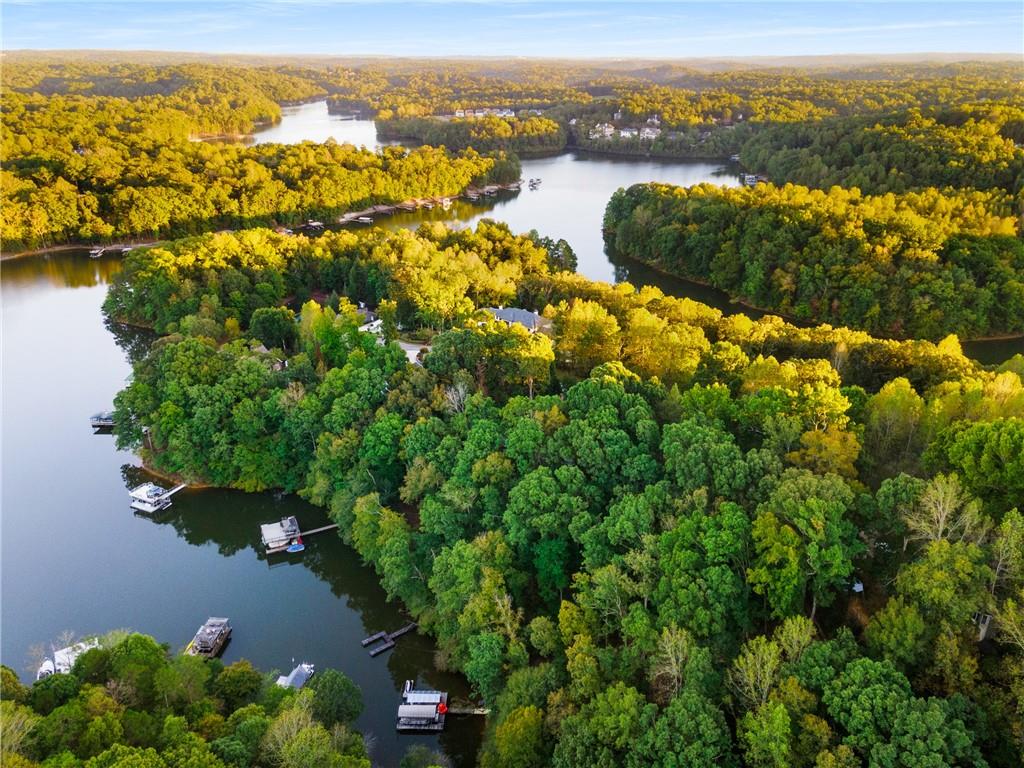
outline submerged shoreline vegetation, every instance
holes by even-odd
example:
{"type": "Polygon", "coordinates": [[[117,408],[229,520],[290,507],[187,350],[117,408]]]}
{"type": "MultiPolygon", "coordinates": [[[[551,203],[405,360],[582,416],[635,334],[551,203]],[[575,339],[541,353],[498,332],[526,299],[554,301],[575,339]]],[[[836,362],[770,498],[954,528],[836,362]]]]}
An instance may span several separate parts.
{"type": "Polygon", "coordinates": [[[303,691],[274,684],[275,673],[264,674],[244,659],[228,665],[185,654],[175,654],[149,636],[118,631],[101,638],[97,646],[80,654],[69,672],[50,675],[27,689],[8,666],[0,667],[0,712],[4,722],[3,764],[12,768],[29,768],[34,765],[155,768],[278,766],[282,768],[321,766],[328,768],[371,768],[363,738],[351,725],[363,709],[361,690],[340,672],[328,669],[317,672],[303,691]]]}
{"type": "Polygon", "coordinates": [[[606,242],[617,252],[680,276],[709,280],[711,285],[760,307],[776,309],[805,321],[830,322],[898,338],[913,337],[937,340],[951,332],[966,337],[1024,333],[1024,245],[1018,235],[1014,200],[1001,191],[935,190],[871,196],[833,186],[827,193],[794,185],[726,189],[705,185],[684,189],[650,183],[617,192],[609,203],[604,222],[606,242]]]}
{"type": "Polygon", "coordinates": [[[961,355],[954,336],[940,343],[884,341],[849,329],[796,328],[771,317],[754,322],[646,288],[598,284],[559,269],[537,241],[487,221],[471,232],[426,225],[417,232],[331,233],[314,241],[260,230],[198,237],[131,254],[109,294],[107,312],[153,325],[164,333],[116,401],[120,444],[138,447],[148,426],[156,451],[143,454],[163,468],[240,489],[289,489],[328,509],[345,540],[377,571],[390,598],[402,601],[491,708],[482,765],[578,766],[763,764],[759,756],[768,742],[786,764],[857,764],[872,751],[885,750],[901,765],[942,758],[949,764],[1011,766],[1019,757],[1020,718],[1012,703],[1021,690],[1024,652],[1012,630],[1021,620],[1024,522],[1015,506],[1024,495],[1024,360],[987,371],[961,355]],[[357,300],[377,306],[386,342],[403,326],[427,325],[436,333],[422,366],[410,366],[399,348],[358,330],[357,300]],[[544,311],[550,333],[503,325],[476,310],[504,302],[544,311]],[[994,614],[997,627],[983,654],[973,614],[994,614]],[[850,708],[883,718],[869,730],[850,708]],[[904,737],[923,728],[934,735],[927,743],[904,737]]]}

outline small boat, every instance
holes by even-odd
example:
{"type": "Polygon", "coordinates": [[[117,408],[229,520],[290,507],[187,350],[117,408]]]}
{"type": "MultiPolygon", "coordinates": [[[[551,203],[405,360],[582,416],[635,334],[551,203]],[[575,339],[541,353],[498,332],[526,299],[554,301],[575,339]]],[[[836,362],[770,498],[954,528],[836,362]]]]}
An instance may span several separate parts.
{"type": "Polygon", "coordinates": [[[359,223],[368,225],[373,223],[373,218],[369,216],[360,216],[354,220],[359,223]]]}
{"type": "Polygon", "coordinates": [[[740,155],[738,154],[732,154],[729,158],[731,162],[739,162],[740,160],[740,155]]]}
{"type": "Polygon", "coordinates": [[[299,553],[305,550],[305,546],[300,535],[296,537],[292,544],[287,547],[285,551],[288,553],[299,553]]]}
{"type": "Polygon", "coordinates": [[[288,676],[278,676],[276,683],[280,687],[300,689],[310,680],[315,673],[314,665],[309,663],[304,662],[299,664],[293,669],[288,676]]]}
{"type": "Polygon", "coordinates": [[[198,630],[192,641],[188,645],[185,650],[186,654],[202,656],[206,658],[214,658],[220,654],[230,638],[232,630],[228,618],[210,617],[198,630]]]}
{"type": "Polygon", "coordinates": [[[90,249],[89,252],[89,258],[98,258],[102,256],[106,248],[97,246],[90,249]]]}
{"type": "Polygon", "coordinates": [[[433,209],[434,205],[434,203],[429,201],[423,203],[422,207],[423,207],[428,210],[429,210],[433,209]]]}

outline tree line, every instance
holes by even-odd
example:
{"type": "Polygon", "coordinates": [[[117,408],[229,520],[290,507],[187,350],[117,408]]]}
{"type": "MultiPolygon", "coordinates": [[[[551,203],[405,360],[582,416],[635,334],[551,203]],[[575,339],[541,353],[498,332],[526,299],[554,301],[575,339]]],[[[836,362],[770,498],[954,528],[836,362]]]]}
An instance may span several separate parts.
{"type": "Polygon", "coordinates": [[[987,371],[963,356],[954,336],[939,343],[886,341],[840,327],[796,328],[771,317],[753,322],[651,289],[593,283],[566,271],[533,239],[486,221],[470,232],[425,225],[416,233],[341,233],[312,241],[259,231],[199,237],[130,255],[107,310],[164,331],[116,401],[119,442],[162,470],[248,490],[283,487],[326,507],[347,540],[437,641],[444,660],[464,673],[492,710],[481,760],[486,766],[696,766],[1017,765],[1020,759],[1024,558],[1024,522],[1016,508],[1024,494],[1024,360],[987,371]],[[502,324],[479,311],[501,297],[541,311],[551,322],[550,335],[502,324]],[[420,324],[436,331],[422,366],[410,366],[392,338],[420,324]],[[354,302],[371,298],[384,321],[381,339],[361,332],[354,302]],[[995,616],[985,653],[978,642],[977,614],[995,616]]]}
{"type": "Polygon", "coordinates": [[[927,189],[895,195],[862,195],[858,189],[831,188],[826,192],[788,184],[782,188],[768,183],[734,190],[704,184],[686,189],[649,183],[618,191],[608,204],[604,223],[606,243],[618,253],[681,276],[702,280],[754,304],[804,320],[857,327],[885,336],[939,339],[950,332],[970,338],[1024,331],[1024,294],[1020,276],[1024,267],[1024,246],[1019,237],[1012,198],[997,190],[986,192],[927,189]]]}

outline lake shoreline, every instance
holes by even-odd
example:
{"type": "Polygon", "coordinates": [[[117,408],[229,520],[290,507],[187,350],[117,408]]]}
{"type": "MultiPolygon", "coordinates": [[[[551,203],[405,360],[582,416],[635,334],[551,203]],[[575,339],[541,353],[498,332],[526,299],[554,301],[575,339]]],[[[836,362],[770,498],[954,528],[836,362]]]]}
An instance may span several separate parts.
{"type": "MultiPolygon", "coordinates": [[[[0,253],[0,261],[8,261],[25,257],[44,255],[75,250],[90,249],[102,245],[94,242],[79,242],[77,243],[65,243],[22,251],[4,252],[0,253]]],[[[168,242],[167,240],[119,243],[103,247],[112,249],[122,246],[127,246],[133,248],[151,247],[168,242]]]]}

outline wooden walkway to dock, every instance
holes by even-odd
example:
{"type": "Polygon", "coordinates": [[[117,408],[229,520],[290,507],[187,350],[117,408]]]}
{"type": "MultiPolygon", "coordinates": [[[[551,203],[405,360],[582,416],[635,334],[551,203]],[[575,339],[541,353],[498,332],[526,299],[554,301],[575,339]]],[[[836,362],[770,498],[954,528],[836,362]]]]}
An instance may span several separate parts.
{"type": "Polygon", "coordinates": [[[300,535],[304,537],[307,536],[324,532],[337,529],[339,527],[336,523],[305,531],[300,532],[300,535]]]}

